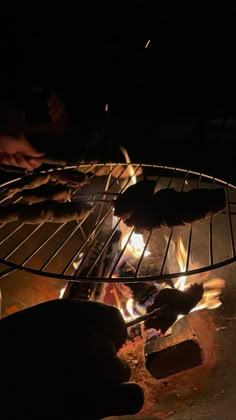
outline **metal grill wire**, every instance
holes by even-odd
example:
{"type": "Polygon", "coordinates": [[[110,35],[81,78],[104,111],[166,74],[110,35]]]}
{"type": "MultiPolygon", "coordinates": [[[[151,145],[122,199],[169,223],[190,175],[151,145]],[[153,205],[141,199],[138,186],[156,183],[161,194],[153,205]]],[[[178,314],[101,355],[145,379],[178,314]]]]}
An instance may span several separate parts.
{"type": "MultiPolygon", "coordinates": [[[[220,179],[189,170],[178,168],[146,164],[103,163],[90,165],[79,165],[79,170],[89,173],[89,183],[73,192],[72,200],[80,200],[91,203],[93,212],[79,223],[69,222],[59,224],[55,223],[41,223],[37,225],[31,225],[17,222],[7,223],[0,225],[0,259],[1,267],[0,278],[4,277],[18,269],[48,277],[76,282],[100,283],[104,281],[126,283],[150,281],[157,282],[201,273],[230,264],[236,260],[235,247],[236,187],[220,179]],[[121,248],[119,240],[122,220],[113,216],[112,200],[134,182],[144,178],[156,180],[156,190],[164,188],[174,188],[179,191],[187,191],[193,188],[205,187],[209,188],[224,187],[227,198],[226,211],[219,215],[214,216],[204,221],[170,229],[165,228],[143,234],[144,246],[139,258],[131,262],[132,269],[125,272],[119,269],[127,254],[135,229],[130,230],[126,241],[121,248]],[[178,267],[170,269],[170,262],[173,258],[173,244],[181,237],[185,245],[186,251],[185,262],[182,268],[178,267]],[[146,257],[147,248],[154,257],[146,257]],[[104,257],[107,264],[104,268],[104,257]],[[92,167],[94,172],[89,172],[92,167]]],[[[0,205],[6,205],[21,201],[20,193],[12,197],[6,194],[6,190],[16,179],[1,185],[0,205]]],[[[61,170],[70,168],[66,167],[61,170]]]]}

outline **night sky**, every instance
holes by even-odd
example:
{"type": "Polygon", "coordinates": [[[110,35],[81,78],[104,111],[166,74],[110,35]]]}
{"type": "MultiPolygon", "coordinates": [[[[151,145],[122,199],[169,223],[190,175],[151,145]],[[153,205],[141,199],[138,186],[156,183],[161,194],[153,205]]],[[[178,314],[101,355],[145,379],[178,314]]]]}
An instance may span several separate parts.
{"type": "Polygon", "coordinates": [[[11,14],[2,19],[0,42],[2,58],[1,70],[3,82],[36,84],[41,83],[52,83],[64,87],[88,114],[104,111],[105,103],[109,103],[109,120],[110,134],[114,141],[126,145],[132,160],[174,165],[206,172],[230,180],[235,180],[232,148],[234,144],[235,132],[236,86],[235,82],[236,68],[236,31],[234,10],[213,6],[167,2],[146,1],[126,2],[119,1],[109,6],[102,2],[96,6],[86,1],[75,10],[60,6],[52,13],[46,10],[30,11],[30,16],[11,14]],[[150,39],[148,48],[144,47],[150,39]]]}

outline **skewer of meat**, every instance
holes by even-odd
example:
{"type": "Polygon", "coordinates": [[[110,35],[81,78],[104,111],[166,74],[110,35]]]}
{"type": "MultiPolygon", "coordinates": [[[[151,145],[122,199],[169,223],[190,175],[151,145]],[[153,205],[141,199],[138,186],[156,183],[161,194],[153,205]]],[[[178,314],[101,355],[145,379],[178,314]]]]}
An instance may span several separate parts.
{"type": "Polygon", "coordinates": [[[225,188],[205,189],[206,188],[193,189],[187,192],[183,191],[179,192],[174,189],[162,189],[154,194],[155,182],[145,180],[130,187],[122,194],[113,201],[114,210],[114,214],[122,218],[127,226],[134,226],[136,232],[141,232],[146,229],[151,230],[157,228],[178,226],[203,220],[209,217],[217,214],[223,211],[226,205],[225,188]]]}
{"type": "Polygon", "coordinates": [[[0,223],[6,223],[10,222],[17,221],[23,222],[27,224],[35,224],[45,222],[61,223],[68,222],[73,220],[80,221],[90,214],[91,208],[79,202],[61,203],[54,201],[47,200],[43,202],[31,204],[32,205],[18,203],[9,205],[4,207],[0,207],[0,223]]]}
{"type": "MultiPolygon", "coordinates": [[[[51,167],[53,166],[62,167],[68,166],[68,164],[66,161],[54,159],[52,158],[46,158],[42,157],[38,158],[35,157],[34,159],[42,161],[40,162],[51,167]]],[[[0,170],[1,170],[8,173],[13,173],[17,174],[26,175],[27,171],[27,170],[21,167],[10,165],[6,165],[2,164],[1,166],[0,164],[0,170]]]]}
{"type": "Polygon", "coordinates": [[[125,220],[131,216],[135,209],[140,206],[142,202],[148,203],[152,200],[154,193],[156,182],[151,180],[145,180],[145,179],[129,187],[119,196],[113,201],[114,209],[114,215],[118,216],[125,220]]]}
{"type": "Polygon", "coordinates": [[[88,176],[85,174],[77,170],[66,169],[64,170],[56,170],[50,173],[50,183],[58,183],[69,186],[70,187],[77,188],[87,183],[88,181],[88,176]]]}
{"type": "Polygon", "coordinates": [[[70,200],[72,189],[64,185],[57,184],[55,185],[45,184],[37,188],[28,190],[24,190],[22,193],[22,198],[21,203],[25,203],[29,204],[36,203],[49,200],[65,202],[70,200]]]}
{"type": "Polygon", "coordinates": [[[124,179],[130,177],[135,170],[135,175],[138,176],[142,175],[143,171],[141,167],[141,165],[137,164],[130,166],[132,165],[123,164],[125,165],[119,164],[116,165],[112,164],[109,165],[109,162],[107,162],[102,165],[94,163],[92,163],[89,165],[79,165],[78,168],[81,172],[89,174],[90,173],[95,175],[96,176],[105,176],[110,175],[114,177],[115,178],[124,179]]]}
{"type": "Polygon", "coordinates": [[[88,178],[87,175],[81,172],[67,169],[68,170],[56,170],[52,172],[48,173],[31,174],[23,177],[18,181],[13,184],[8,188],[7,193],[11,195],[15,194],[24,190],[33,189],[48,183],[59,184],[68,185],[66,186],[77,188],[87,183],[88,178]]]}
{"type": "Polygon", "coordinates": [[[37,188],[38,186],[43,185],[49,182],[50,178],[50,173],[41,173],[39,174],[35,174],[27,175],[23,177],[19,180],[14,183],[7,189],[6,193],[10,195],[12,195],[16,193],[24,190],[37,188]]]}

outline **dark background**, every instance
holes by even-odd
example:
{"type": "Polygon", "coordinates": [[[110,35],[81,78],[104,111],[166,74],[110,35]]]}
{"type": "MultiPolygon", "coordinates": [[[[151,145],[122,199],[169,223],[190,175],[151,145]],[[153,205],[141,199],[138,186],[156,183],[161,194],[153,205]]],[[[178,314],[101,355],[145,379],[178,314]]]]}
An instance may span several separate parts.
{"type": "Polygon", "coordinates": [[[116,2],[93,4],[89,2],[77,4],[72,8],[57,4],[54,11],[31,8],[27,13],[15,10],[2,14],[0,43],[1,51],[1,78],[3,83],[52,84],[62,86],[69,96],[87,116],[104,113],[105,104],[109,103],[109,134],[115,142],[126,146],[132,161],[137,161],[171,165],[201,171],[236,183],[233,148],[236,136],[236,38],[235,11],[229,7],[194,3],[145,1],[128,2],[116,2]],[[151,43],[145,48],[148,39],[151,43]]]}

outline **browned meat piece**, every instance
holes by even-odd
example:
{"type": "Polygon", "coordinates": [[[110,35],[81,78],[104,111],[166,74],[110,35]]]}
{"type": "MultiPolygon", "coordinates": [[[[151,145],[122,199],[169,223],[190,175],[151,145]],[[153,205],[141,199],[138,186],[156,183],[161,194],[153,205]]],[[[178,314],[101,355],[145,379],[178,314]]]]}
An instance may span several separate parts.
{"type": "Polygon", "coordinates": [[[87,183],[88,182],[88,178],[86,174],[81,172],[77,170],[66,169],[64,170],[56,170],[50,173],[50,182],[53,183],[58,183],[67,185],[67,186],[76,188],[81,186],[87,183]]]}
{"type": "Polygon", "coordinates": [[[66,186],[62,185],[54,185],[46,184],[34,189],[28,190],[23,191],[22,194],[23,197],[21,201],[22,203],[26,203],[30,204],[48,200],[61,201],[66,201],[70,198],[71,194],[71,189],[66,186]]]}
{"type": "Polygon", "coordinates": [[[30,224],[35,224],[45,222],[63,223],[73,220],[79,221],[84,219],[91,212],[91,208],[90,208],[79,202],[63,203],[48,200],[40,203],[35,203],[31,205],[25,204],[14,204],[4,207],[0,207],[0,223],[6,223],[14,221],[18,221],[30,224]]]}
{"type": "Polygon", "coordinates": [[[0,223],[8,223],[13,222],[18,220],[18,211],[17,207],[7,206],[1,207],[0,205],[0,223]]]}
{"type": "Polygon", "coordinates": [[[143,232],[143,230],[151,230],[155,228],[160,228],[165,225],[163,221],[162,214],[156,210],[155,206],[154,197],[148,197],[148,198],[141,200],[135,208],[130,214],[123,218],[126,225],[130,227],[134,226],[136,232],[143,232]]]}
{"type": "Polygon", "coordinates": [[[163,223],[169,227],[203,220],[208,217],[215,215],[223,211],[226,205],[226,198],[224,188],[208,189],[200,188],[198,189],[193,189],[187,192],[178,192],[173,189],[163,189],[156,193],[154,197],[155,205],[155,209],[162,215],[163,223]]]}
{"type": "Polygon", "coordinates": [[[23,177],[19,180],[14,183],[8,188],[7,193],[8,194],[16,194],[16,193],[24,190],[36,188],[47,183],[50,179],[50,174],[48,173],[44,173],[46,174],[35,174],[27,175],[23,177]]]}
{"type": "Polygon", "coordinates": [[[129,218],[137,207],[148,202],[153,198],[155,186],[156,182],[149,180],[143,180],[129,187],[118,197],[113,201],[114,209],[114,215],[118,216],[124,219],[124,221],[129,218]]]}
{"type": "Polygon", "coordinates": [[[187,290],[181,291],[177,289],[171,288],[166,288],[161,290],[156,296],[153,304],[147,307],[147,313],[151,312],[157,308],[163,308],[163,311],[156,317],[151,318],[145,321],[145,328],[153,328],[157,330],[161,330],[163,335],[173,324],[177,319],[178,315],[187,315],[197,304],[201,300],[204,292],[203,285],[195,284],[190,286],[187,290]]]}
{"type": "Polygon", "coordinates": [[[223,211],[226,205],[225,188],[207,189],[202,188],[198,189],[193,189],[187,192],[183,191],[179,192],[174,189],[162,189],[154,194],[154,189],[155,183],[152,181],[142,181],[129,188],[119,197],[113,201],[114,210],[114,214],[122,218],[127,226],[134,226],[137,233],[146,229],[148,230],[165,227],[172,227],[203,220],[209,217],[217,214],[223,211]]]}
{"type": "Polygon", "coordinates": [[[33,189],[45,184],[49,183],[56,184],[60,184],[76,188],[81,186],[87,183],[88,177],[87,175],[81,172],[74,170],[69,169],[65,170],[56,170],[52,172],[48,173],[33,174],[27,175],[23,177],[19,180],[15,182],[10,186],[6,192],[7,195],[12,195],[25,190],[33,189]]]}

